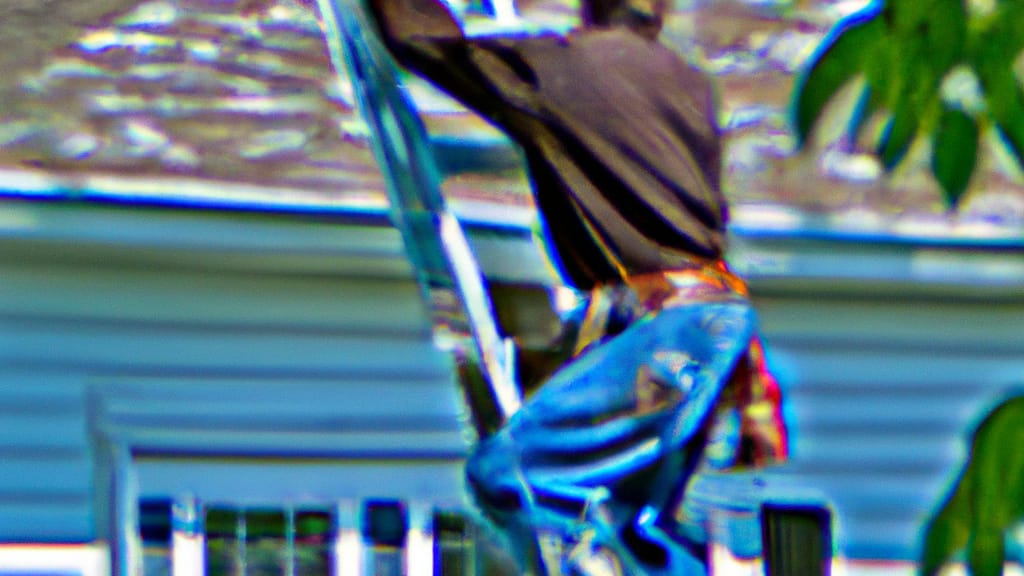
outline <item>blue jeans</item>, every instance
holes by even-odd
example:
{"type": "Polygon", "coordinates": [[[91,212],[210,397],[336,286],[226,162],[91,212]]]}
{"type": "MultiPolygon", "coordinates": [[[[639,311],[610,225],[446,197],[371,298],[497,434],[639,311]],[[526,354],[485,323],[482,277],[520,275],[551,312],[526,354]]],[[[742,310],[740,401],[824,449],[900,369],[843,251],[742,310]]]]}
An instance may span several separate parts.
{"type": "Polygon", "coordinates": [[[672,508],[678,503],[707,446],[709,424],[738,360],[746,351],[755,332],[755,314],[745,298],[690,303],[649,313],[606,342],[590,349],[554,374],[496,434],[480,443],[467,462],[467,480],[482,510],[508,534],[519,554],[529,561],[538,531],[549,531],[572,540],[588,530],[597,544],[613,551],[628,574],[704,574],[699,545],[671,535],[672,508]]]}

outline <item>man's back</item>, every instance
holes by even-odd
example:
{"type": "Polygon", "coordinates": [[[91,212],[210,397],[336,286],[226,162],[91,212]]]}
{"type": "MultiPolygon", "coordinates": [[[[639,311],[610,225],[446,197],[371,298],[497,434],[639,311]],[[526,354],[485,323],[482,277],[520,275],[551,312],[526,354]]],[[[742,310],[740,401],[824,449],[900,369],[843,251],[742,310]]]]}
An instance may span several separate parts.
{"type": "Polygon", "coordinates": [[[691,267],[694,259],[718,260],[724,248],[726,203],[719,186],[720,143],[714,119],[713,92],[707,79],[667,48],[625,27],[590,28],[565,36],[465,38],[455,21],[436,0],[374,0],[371,4],[385,40],[399,61],[421,74],[498,125],[524,149],[536,198],[553,247],[570,281],[579,288],[621,282],[628,276],[691,267]]]}
{"type": "MultiPolygon", "coordinates": [[[[542,155],[529,165],[542,208],[548,194],[567,194],[586,220],[591,232],[598,234],[623,268],[633,275],[685,266],[684,260],[693,256],[714,259],[721,256],[727,203],[719,187],[720,145],[714,117],[714,96],[709,81],[668,48],[621,28],[587,30],[564,38],[548,37],[518,39],[514,46],[519,68],[533,82],[529,113],[544,125],[513,136],[527,151],[542,155]],[[580,183],[572,173],[578,169],[588,182],[580,183]],[[557,141],[557,146],[546,142],[547,132],[557,141]],[[536,173],[540,171],[551,171],[550,179],[536,173]],[[556,190],[545,189],[544,182],[556,190]]],[[[550,227],[556,228],[570,216],[545,213],[550,227]]],[[[488,42],[479,46],[489,50],[488,42]]]]}

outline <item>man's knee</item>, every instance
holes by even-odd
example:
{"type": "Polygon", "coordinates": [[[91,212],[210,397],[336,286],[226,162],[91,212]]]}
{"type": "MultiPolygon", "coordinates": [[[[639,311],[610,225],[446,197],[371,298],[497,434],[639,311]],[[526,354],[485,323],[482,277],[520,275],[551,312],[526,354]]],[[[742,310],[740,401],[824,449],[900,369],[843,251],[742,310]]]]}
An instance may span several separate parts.
{"type": "Polygon", "coordinates": [[[504,434],[500,433],[480,443],[467,459],[465,470],[468,487],[480,506],[494,521],[501,523],[501,515],[519,512],[525,505],[525,495],[515,448],[504,434]]]}

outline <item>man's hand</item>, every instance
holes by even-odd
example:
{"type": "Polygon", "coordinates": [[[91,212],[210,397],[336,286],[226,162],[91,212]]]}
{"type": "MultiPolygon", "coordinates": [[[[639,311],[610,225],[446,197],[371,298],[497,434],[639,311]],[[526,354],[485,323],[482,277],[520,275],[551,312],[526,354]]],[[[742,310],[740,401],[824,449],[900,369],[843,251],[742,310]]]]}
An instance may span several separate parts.
{"type": "Polygon", "coordinates": [[[440,0],[368,0],[370,10],[387,44],[392,48],[406,47],[417,39],[444,40],[463,40],[464,35],[457,21],[440,0]]]}

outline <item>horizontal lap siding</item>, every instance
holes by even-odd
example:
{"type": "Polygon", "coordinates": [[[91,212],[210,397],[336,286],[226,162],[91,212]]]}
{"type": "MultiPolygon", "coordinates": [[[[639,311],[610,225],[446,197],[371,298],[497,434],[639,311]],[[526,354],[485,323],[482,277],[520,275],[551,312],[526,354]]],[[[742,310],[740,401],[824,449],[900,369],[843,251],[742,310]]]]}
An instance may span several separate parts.
{"type": "Polygon", "coordinates": [[[401,499],[408,502],[431,503],[444,509],[465,506],[461,465],[459,461],[419,459],[385,460],[377,459],[321,459],[279,460],[176,458],[143,458],[139,460],[139,481],[157,494],[191,494],[199,496],[204,503],[279,507],[287,503],[298,505],[308,504],[321,505],[344,501],[359,502],[374,498],[401,499]],[[196,485],[202,485],[201,491],[194,490],[196,485]]]}
{"type": "Polygon", "coordinates": [[[1005,392],[1024,387],[1024,303],[1017,301],[919,300],[896,293],[887,298],[816,299],[813,294],[770,294],[757,299],[770,355],[785,389],[792,440],[792,462],[778,475],[821,490],[833,503],[837,511],[840,547],[847,556],[867,558],[916,558],[920,528],[957,473],[965,453],[964,439],[979,417],[1005,392]]]}
{"type": "Polygon", "coordinates": [[[157,373],[256,371],[303,373],[411,374],[420,370],[436,373],[441,370],[440,359],[426,332],[415,334],[347,333],[340,327],[335,331],[308,331],[270,326],[257,329],[209,325],[174,326],[155,322],[141,324],[107,323],[30,318],[20,318],[7,324],[16,337],[4,344],[0,359],[10,366],[51,367],[73,371],[157,373]]]}
{"type": "Polygon", "coordinates": [[[168,328],[193,325],[223,326],[256,329],[274,326],[297,330],[333,329],[414,332],[424,330],[423,312],[415,285],[404,278],[383,279],[320,275],[279,276],[270,274],[178,270],[158,267],[99,268],[95,265],[23,263],[13,270],[6,270],[0,289],[0,301],[5,316],[46,320],[83,321],[168,328]]]}
{"type": "Polygon", "coordinates": [[[145,450],[151,453],[234,454],[281,456],[312,456],[374,458],[461,458],[466,446],[459,424],[459,394],[448,373],[425,366],[418,374],[408,367],[395,377],[382,369],[378,377],[368,373],[352,376],[345,373],[316,379],[263,377],[234,378],[199,376],[185,379],[160,377],[103,379],[102,384],[106,398],[104,419],[114,432],[125,431],[145,450]]]}
{"type": "MultiPolygon", "coordinates": [[[[85,541],[94,537],[93,431],[129,435],[144,448],[143,483],[186,469],[215,493],[230,499],[238,471],[260,463],[224,467],[216,461],[223,455],[310,457],[303,470],[316,472],[309,490],[332,494],[330,476],[346,472],[337,462],[351,458],[351,487],[369,494],[379,475],[422,462],[423,492],[439,490],[426,480],[438,473],[449,485],[461,476],[452,464],[464,451],[457,394],[446,358],[432,348],[428,321],[394,230],[312,222],[274,223],[274,219],[194,216],[153,211],[98,211],[84,220],[71,218],[72,211],[38,207],[42,229],[28,228],[18,237],[0,241],[0,541],[85,541]]],[[[920,299],[899,290],[849,298],[820,295],[816,287],[764,290],[752,283],[771,358],[786,392],[794,461],[778,474],[826,493],[836,505],[841,549],[852,557],[906,558],[916,556],[918,529],[962,461],[964,434],[1001,392],[1024,383],[1024,298],[920,299]]],[[[518,260],[507,239],[485,238],[475,241],[492,268],[507,279],[529,281],[521,271],[536,269],[533,258],[518,260]]],[[[274,468],[279,485],[292,484],[296,468],[274,468]]],[[[249,490],[272,489],[246,475],[249,490]]]]}
{"type": "MultiPolygon", "coordinates": [[[[54,373],[0,370],[0,542],[87,541],[92,534],[92,462],[84,404],[83,389],[77,379],[54,373]]],[[[0,332],[9,334],[8,326],[0,320],[0,332]]]]}
{"type": "Polygon", "coordinates": [[[359,245],[360,235],[350,230],[331,258],[318,257],[317,265],[285,271],[261,271],[252,258],[223,268],[182,253],[143,252],[104,259],[104,248],[91,247],[88,258],[76,258],[74,248],[36,243],[0,261],[0,505],[0,541],[89,541],[95,534],[95,502],[93,432],[131,438],[140,450],[169,454],[258,455],[418,459],[457,460],[464,451],[457,392],[447,357],[435,349],[418,291],[394,238],[369,229],[366,246],[359,245]],[[368,258],[377,262],[369,271],[361,263],[368,258]]]}

